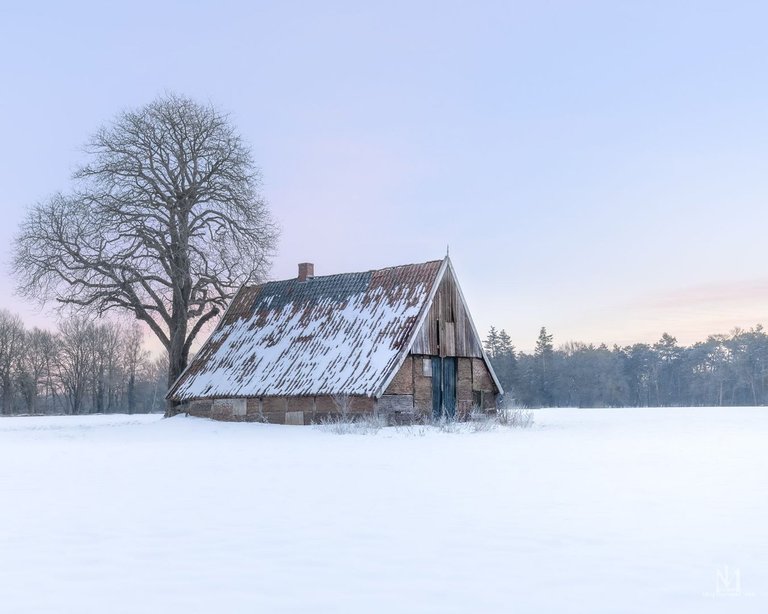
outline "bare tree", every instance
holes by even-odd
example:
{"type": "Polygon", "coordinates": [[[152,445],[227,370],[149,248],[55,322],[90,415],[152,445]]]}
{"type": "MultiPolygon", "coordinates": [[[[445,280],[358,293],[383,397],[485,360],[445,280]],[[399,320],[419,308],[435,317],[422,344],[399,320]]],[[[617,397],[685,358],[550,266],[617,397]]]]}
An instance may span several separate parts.
{"type": "Polygon", "coordinates": [[[249,150],[224,113],[181,96],[167,95],[137,110],[121,113],[111,124],[99,130],[85,148],[91,160],[75,173],[76,190],[67,195],[59,194],[29,210],[15,241],[13,265],[22,295],[44,301],[53,299],[63,306],[102,314],[110,309],[126,310],[148,325],[169,353],[168,383],[172,383],[185,368],[193,342],[205,325],[216,317],[241,284],[261,278],[266,273],[277,238],[277,229],[259,192],[260,176],[249,150]]]}
{"type": "Polygon", "coordinates": [[[55,389],[52,379],[55,372],[59,353],[58,341],[53,333],[35,327],[25,333],[25,344],[22,358],[21,389],[28,414],[34,414],[38,412],[38,397],[41,391],[44,398],[52,400],[55,395],[55,389]]]}
{"type": "Polygon", "coordinates": [[[93,411],[100,413],[108,413],[117,403],[117,396],[121,394],[118,372],[121,346],[124,341],[124,331],[117,322],[107,321],[93,326],[89,338],[89,354],[91,358],[89,380],[91,390],[93,411]]]}
{"type": "Polygon", "coordinates": [[[0,386],[2,390],[2,414],[9,414],[13,413],[14,389],[14,383],[21,358],[23,354],[23,348],[25,333],[23,323],[19,317],[5,310],[0,310],[0,386]]]}
{"type": "Polygon", "coordinates": [[[124,340],[121,357],[122,361],[122,370],[127,378],[126,389],[126,397],[128,413],[133,414],[136,410],[136,381],[139,374],[139,370],[147,361],[150,353],[143,348],[143,336],[142,331],[138,322],[133,322],[132,326],[128,327],[124,333],[124,340]]]}
{"type": "Polygon", "coordinates": [[[59,374],[67,403],[68,413],[74,415],[82,413],[84,409],[89,376],[92,370],[94,358],[91,352],[93,345],[94,327],[93,323],[82,317],[74,317],[61,322],[59,326],[60,350],[60,367],[59,374]]]}
{"type": "Polygon", "coordinates": [[[164,383],[164,377],[168,370],[168,354],[165,353],[151,362],[148,366],[147,372],[148,378],[151,382],[151,387],[148,402],[148,411],[156,411],[162,406],[164,394],[167,389],[164,383]]]}

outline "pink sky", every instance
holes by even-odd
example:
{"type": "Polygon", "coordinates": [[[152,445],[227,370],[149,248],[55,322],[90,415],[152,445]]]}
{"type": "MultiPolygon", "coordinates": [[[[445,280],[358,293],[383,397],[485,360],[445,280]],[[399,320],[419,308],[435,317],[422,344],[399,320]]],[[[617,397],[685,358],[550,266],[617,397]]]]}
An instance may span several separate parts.
{"type": "Polygon", "coordinates": [[[611,2],[510,4],[390,3],[386,9],[352,3],[167,3],[161,7],[139,1],[130,8],[86,3],[0,9],[0,53],[4,66],[0,108],[2,191],[0,306],[21,313],[28,323],[49,324],[52,317],[14,298],[8,271],[8,248],[26,206],[68,186],[86,137],[122,108],[143,104],[165,90],[179,91],[229,110],[264,171],[264,192],[284,230],[272,277],[293,277],[298,261],[313,261],[319,275],[442,258],[447,244],[479,329],[506,328],[517,346],[529,350],[543,324],[561,341],[653,342],[667,331],[686,344],[715,333],[765,322],[768,281],[764,253],[768,190],[768,106],[766,8],[759,3],[732,8],[699,2],[695,11],[668,1],[623,7],[611,2]],[[205,37],[187,36],[205,24],[205,37]]]}

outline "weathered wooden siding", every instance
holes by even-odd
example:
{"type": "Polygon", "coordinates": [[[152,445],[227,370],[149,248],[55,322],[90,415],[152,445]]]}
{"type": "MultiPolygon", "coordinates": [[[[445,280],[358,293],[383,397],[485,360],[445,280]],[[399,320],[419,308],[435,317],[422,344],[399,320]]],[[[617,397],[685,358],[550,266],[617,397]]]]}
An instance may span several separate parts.
{"type": "Polygon", "coordinates": [[[449,268],[443,278],[424,322],[417,334],[411,352],[424,355],[482,357],[480,341],[474,333],[466,306],[464,304],[456,282],[449,268]]]}

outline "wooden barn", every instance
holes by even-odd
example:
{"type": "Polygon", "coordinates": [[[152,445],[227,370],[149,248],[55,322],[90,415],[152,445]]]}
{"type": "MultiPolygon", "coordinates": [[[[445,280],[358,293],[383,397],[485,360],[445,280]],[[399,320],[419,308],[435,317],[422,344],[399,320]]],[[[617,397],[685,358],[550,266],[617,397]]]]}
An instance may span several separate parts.
{"type": "Polygon", "coordinates": [[[310,424],[337,413],[375,413],[393,421],[408,420],[427,415],[465,417],[475,408],[494,412],[501,386],[483,349],[449,258],[365,272],[314,277],[314,265],[302,262],[297,278],[240,288],[220,323],[167,395],[182,404],[179,409],[194,415],[231,420],[256,420],[289,424],[310,424]]]}

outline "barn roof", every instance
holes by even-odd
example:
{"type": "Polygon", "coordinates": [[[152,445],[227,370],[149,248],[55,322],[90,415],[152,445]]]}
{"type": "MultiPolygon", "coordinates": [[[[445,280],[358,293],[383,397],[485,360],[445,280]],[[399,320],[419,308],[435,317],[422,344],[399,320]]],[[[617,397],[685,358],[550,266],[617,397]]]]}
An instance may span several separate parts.
{"type": "Polygon", "coordinates": [[[242,287],[210,338],[167,395],[178,400],[215,396],[232,397],[344,394],[374,396],[380,394],[386,380],[401,363],[443,272],[450,262],[446,259],[364,272],[315,277],[302,281],[295,279],[242,287]]]}

